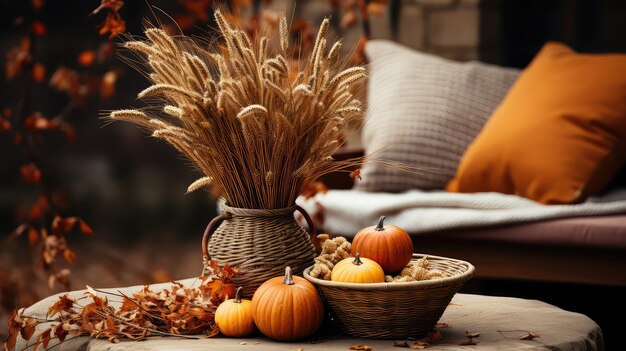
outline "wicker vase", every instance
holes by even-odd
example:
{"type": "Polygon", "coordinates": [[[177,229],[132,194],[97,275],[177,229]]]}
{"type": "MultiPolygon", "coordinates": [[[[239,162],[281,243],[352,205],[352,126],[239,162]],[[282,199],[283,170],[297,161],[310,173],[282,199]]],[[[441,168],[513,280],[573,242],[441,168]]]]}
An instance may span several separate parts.
{"type": "Polygon", "coordinates": [[[232,267],[238,268],[242,273],[234,277],[234,284],[243,287],[243,297],[250,297],[262,283],[271,278],[283,275],[286,266],[290,266],[295,274],[300,274],[313,263],[313,259],[316,255],[312,240],[315,236],[315,227],[309,216],[301,207],[295,205],[287,208],[267,210],[261,209],[246,209],[224,206],[222,213],[211,221],[205,231],[202,242],[205,271],[209,260],[214,260],[221,264],[227,263],[232,267]],[[297,209],[307,221],[311,234],[307,233],[295,220],[294,213],[297,209]]]}

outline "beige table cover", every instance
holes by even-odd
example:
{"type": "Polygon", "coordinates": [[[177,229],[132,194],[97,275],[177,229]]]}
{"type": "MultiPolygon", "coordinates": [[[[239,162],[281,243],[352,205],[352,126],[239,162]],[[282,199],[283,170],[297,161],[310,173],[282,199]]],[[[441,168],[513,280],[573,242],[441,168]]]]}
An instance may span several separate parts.
{"type": "MultiPolygon", "coordinates": [[[[439,322],[449,323],[450,327],[440,329],[443,336],[443,342],[431,345],[428,350],[569,350],[604,350],[602,331],[594,321],[582,314],[570,312],[540,301],[505,297],[494,297],[466,294],[456,294],[439,322]],[[480,342],[474,346],[460,346],[466,340],[465,331],[480,332],[480,342]],[[540,334],[540,338],[532,340],[518,340],[530,331],[540,334]]],[[[290,343],[275,342],[262,337],[237,339],[219,337],[210,339],[190,340],[173,337],[156,337],[143,341],[126,341],[116,344],[103,340],[95,340],[84,337],[78,337],[54,347],[55,350],[64,351],[86,350],[93,351],[119,351],[134,350],[141,351],[188,350],[192,351],[219,350],[240,350],[244,351],[263,350],[296,350],[300,348],[306,351],[321,350],[347,350],[353,345],[362,344],[372,346],[374,350],[403,350],[393,347],[394,340],[377,340],[342,338],[330,340],[319,343],[312,343],[308,340],[290,343]]],[[[47,309],[56,299],[56,295],[47,298],[28,308],[25,313],[32,316],[45,317],[47,309]]],[[[140,290],[142,286],[106,289],[112,292],[121,291],[128,295],[140,290]]],[[[15,350],[23,350],[27,345],[24,340],[19,340],[15,350]]],[[[154,284],[152,290],[159,290],[167,287],[171,284],[154,284]]],[[[196,278],[180,281],[186,285],[197,284],[196,278]]],[[[71,292],[70,295],[77,297],[83,296],[84,290],[71,292]]],[[[43,325],[38,330],[45,329],[43,325]]]]}

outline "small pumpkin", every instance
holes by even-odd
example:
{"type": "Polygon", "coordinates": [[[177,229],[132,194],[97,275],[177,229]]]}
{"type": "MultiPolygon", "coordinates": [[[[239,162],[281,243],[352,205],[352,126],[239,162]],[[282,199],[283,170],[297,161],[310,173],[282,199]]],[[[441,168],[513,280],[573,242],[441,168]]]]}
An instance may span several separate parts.
{"type": "Polygon", "coordinates": [[[381,266],[374,261],[366,258],[361,258],[359,253],[357,252],[354,258],[346,258],[336,264],[331,273],[331,281],[354,283],[379,283],[385,281],[385,275],[381,266]]]}
{"type": "Polygon", "coordinates": [[[218,307],[215,313],[215,321],[223,335],[230,337],[244,337],[252,334],[255,330],[255,326],[252,313],[252,302],[249,300],[241,299],[241,295],[242,287],[239,287],[236,292],[235,298],[222,302],[218,307]]]}
{"type": "Polygon", "coordinates": [[[368,258],[373,260],[379,264],[383,270],[388,273],[401,271],[410,261],[413,253],[413,244],[411,238],[407,232],[398,226],[390,225],[384,225],[385,216],[381,216],[377,225],[368,227],[361,230],[355,235],[352,244],[352,252],[359,252],[363,258],[368,258]]]}
{"type": "Polygon", "coordinates": [[[269,338],[282,341],[302,339],[311,335],[318,330],[322,323],[324,315],[323,303],[315,286],[301,277],[293,276],[290,267],[286,267],[284,277],[275,277],[265,282],[257,289],[252,298],[253,318],[258,329],[269,338]]]}

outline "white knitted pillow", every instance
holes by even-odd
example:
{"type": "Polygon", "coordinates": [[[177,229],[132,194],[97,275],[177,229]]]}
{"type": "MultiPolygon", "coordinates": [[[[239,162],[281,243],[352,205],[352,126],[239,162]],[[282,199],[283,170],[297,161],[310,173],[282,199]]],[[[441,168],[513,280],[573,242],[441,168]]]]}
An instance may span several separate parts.
{"type": "Polygon", "coordinates": [[[366,163],[361,170],[362,180],[356,182],[355,188],[359,190],[396,192],[411,189],[442,189],[454,175],[462,155],[518,76],[519,70],[491,65],[475,61],[462,63],[419,52],[389,41],[374,40],[367,43],[366,54],[370,63],[368,90],[368,114],[363,130],[363,141],[366,155],[377,152],[375,158],[400,162],[424,170],[421,174],[409,173],[376,163],[366,163]]]}

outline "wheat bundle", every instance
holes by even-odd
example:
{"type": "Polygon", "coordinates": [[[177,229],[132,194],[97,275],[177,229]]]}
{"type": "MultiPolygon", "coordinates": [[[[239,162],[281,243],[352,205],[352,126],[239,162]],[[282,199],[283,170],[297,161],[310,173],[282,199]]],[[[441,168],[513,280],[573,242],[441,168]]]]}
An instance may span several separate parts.
{"type": "Polygon", "coordinates": [[[332,156],[340,146],[342,126],[358,124],[362,117],[362,103],[353,90],[366,76],[364,67],[341,68],[339,55],[341,43],[337,42],[330,46],[327,42],[329,20],[323,20],[311,53],[298,72],[291,72],[289,62],[289,32],[286,17],[281,19],[278,33],[280,45],[270,51],[268,37],[260,35],[250,38],[241,27],[228,20],[220,11],[215,11],[215,17],[223,41],[218,49],[210,51],[184,37],[173,37],[153,26],[145,30],[146,40],[125,42],[125,47],[140,54],[152,84],[137,96],[149,102],[148,109],[115,111],[110,114],[111,119],[132,122],[150,131],[152,136],[166,141],[187,157],[204,176],[190,185],[188,191],[206,188],[225,199],[230,206],[246,208],[272,209],[292,206],[301,189],[325,174],[347,169],[361,160],[334,161],[332,156]]]}

